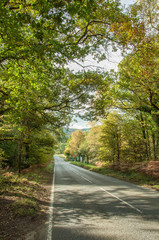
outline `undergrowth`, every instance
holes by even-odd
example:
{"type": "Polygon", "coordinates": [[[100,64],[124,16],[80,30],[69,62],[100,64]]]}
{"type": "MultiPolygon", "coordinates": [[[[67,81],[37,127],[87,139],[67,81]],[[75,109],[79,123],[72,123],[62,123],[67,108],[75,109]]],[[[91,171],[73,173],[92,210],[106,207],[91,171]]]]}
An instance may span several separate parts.
{"type": "Polygon", "coordinates": [[[34,169],[29,170],[29,168],[27,173],[23,173],[19,176],[15,173],[13,172],[1,171],[0,178],[0,198],[2,195],[2,199],[8,199],[12,202],[9,206],[9,210],[12,211],[13,216],[18,217],[33,216],[37,214],[39,210],[39,198],[43,195],[45,190],[44,189],[41,185],[41,184],[45,184],[49,183],[53,172],[53,167],[54,167],[53,163],[49,163],[42,167],[37,167],[34,169]]]}

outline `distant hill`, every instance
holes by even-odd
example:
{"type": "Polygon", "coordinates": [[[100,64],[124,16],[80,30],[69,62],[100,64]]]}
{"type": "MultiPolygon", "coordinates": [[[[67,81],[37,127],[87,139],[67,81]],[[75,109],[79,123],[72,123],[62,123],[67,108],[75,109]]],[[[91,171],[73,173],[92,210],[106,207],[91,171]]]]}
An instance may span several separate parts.
{"type": "Polygon", "coordinates": [[[66,135],[66,138],[68,138],[71,134],[77,130],[81,130],[87,133],[89,132],[90,128],[76,129],[75,128],[71,129],[66,129],[64,128],[63,130],[66,135]]]}

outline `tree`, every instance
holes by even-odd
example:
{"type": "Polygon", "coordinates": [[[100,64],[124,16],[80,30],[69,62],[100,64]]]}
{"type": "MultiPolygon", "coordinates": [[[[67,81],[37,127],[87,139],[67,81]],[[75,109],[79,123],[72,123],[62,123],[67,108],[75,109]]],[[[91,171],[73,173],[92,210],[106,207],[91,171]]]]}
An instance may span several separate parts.
{"type": "Polygon", "coordinates": [[[134,101],[134,108],[139,109],[137,110],[148,112],[158,116],[159,105],[158,104],[159,97],[158,92],[158,69],[159,65],[157,57],[159,52],[159,47],[157,43],[150,41],[146,40],[146,41],[142,43],[136,52],[128,55],[122,62],[119,66],[119,89],[121,89],[121,94],[124,94],[120,97],[124,100],[124,98],[128,100],[124,103],[127,104],[128,109],[134,101]]]}
{"type": "MultiPolygon", "coordinates": [[[[65,68],[65,64],[71,61],[84,58],[90,52],[99,56],[99,58],[104,54],[99,52],[101,43],[106,48],[114,40],[113,35],[109,30],[112,22],[120,20],[119,22],[126,21],[126,16],[121,11],[119,3],[115,1],[108,2],[102,1],[84,1],[76,0],[75,5],[73,1],[59,1],[49,2],[45,0],[40,1],[36,0],[32,2],[22,0],[18,3],[16,0],[10,1],[3,0],[0,5],[0,9],[2,13],[1,18],[3,24],[1,27],[1,37],[0,41],[1,49],[1,60],[0,58],[2,79],[8,83],[8,77],[12,82],[12,86],[0,83],[1,104],[2,104],[1,114],[13,110],[8,102],[14,105],[16,101],[13,98],[13,94],[21,99],[20,94],[17,90],[21,91],[21,95],[27,88],[31,79],[32,85],[29,92],[39,89],[48,84],[47,79],[55,76],[56,84],[52,86],[52,90],[56,89],[55,97],[58,96],[61,86],[67,90],[67,83],[63,81],[61,85],[56,82],[68,77],[68,73],[65,68]],[[108,14],[103,14],[105,12],[108,14]]],[[[68,98],[61,105],[53,105],[54,109],[61,107],[67,110],[68,98]]],[[[20,107],[24,108],[26,99],[22,99],[25,101],[16,104],[20,107]]],[[[74,76],[71,83],[76,82],[75,79],[79,76],[74,76]]],[[[75,88],[80,87],[81,81],[75,88]]],[[[70,91],[66,96],[71,96],[70,91]]],[[[30,99],[29,104],[31,104],[33,99],[30,99]]],[[[87,86],[85,81],[83,85],[87,86]]],[[[72,103],[75,98],[72,98],[72,103]]],[[[84,96],[82,93],[80,96],[84,96]]]]}
{"type": "Polygon", "coordinates": [[[137,0],[137,2],[136,6],[138,10],[139,10],[141,14],[140,15],[142,20],[146,25],[147,31],[149,31],[154,34],[155,33],[159,30],[158,28],[159,24],[158,25],[159,15],[158,0],[150,0],[152,1],[146,0],[137,0]]]}
{"type": "Polygon", "coordinates": [[[151,131],[151,125],[147,122],[146,128],[144,128],[145,132],[145,137],[143,134],[143,124],[144,124],[138,116],[131,115],[122,113],[113,112],[108,115],[107,119],[104,120],[101,126],[101,133],[99,153],[99,157],[103,162],[107,161],[111,163],[115,166],[120,167],[120,165],[124,163],[131,164],[135,162],[145,161],[148,160],[149,155],[148,155],[151,150],[150,142],[149,141],[153,140],[150,138],[148,139],[149,134],[147,130],[149,126],[149,131],[151,131]]]}
{"type": "MultiPolygon", "coordinates": [[[[80,155],[82,162],[90,163],[89,162],[89,149],[87,141],[84,139],[81,143],[78,149],[78,154],[80,155]]],[[[86,139],[86,136],[85,137],[86,139]]]]}
{"type": "Polygon", "coordinates": [[[129,10],[130,21],[125,22],[124,24],[113,22],[111,30],[123,44],[124,49],[130,51],[126,51],[123,55],[123,59],[119,65],[119,69],[118,73],[108,73],[103,80],[103,86],[98,89],[94,102],[94,106],[98,115],[105,118],[112,108],[118,109],[122,113],[126,112],[132,116],[133,118],[138,120],[142,129],[143,139],[146,151],[146,159],[152,158],[152,155],[157,157],[156,153],[156,149],[158,149],[159,123],[159,112],[158,80],[158,72],[159,66],[158,55],[159,51],[158,38],[158,23],[156,20],[158,17],[158,6],[156,1],[150,1],[144,0],[132,5],[129,10]],[[154,154],[152,154],[152,146],[154,146],[154,154]]]}
{"type": "Polygon", "coordinates": [[[68,143],[65,150],[65,154],[70,155],[74,158],[75,158],[79,157],[80,159],[81,153],[79,150],[81,143],[83,143],[85,138],[85,133],[81,130],[76,130],[76,131],[72,133],[71,137],[68,141],[68,143]]]}
{"type": "Polygon", "coordinates": [[[92,122],[90,123],[89,123],[91,127],[91,128],[86,136],[86,140],[88,147],[88,154],[90,161],[90,162],[95,163],[97,160],[98,162],[98,153],[100,145],[99,141],[101,134],[101,127],[97,125],[96,126],[96,122],[92,122]]]}
{"type": "Polygon", "coordinates": [[[113,113],[108,115],[107,119],[106,119],[101,127],[101,132],[100,143],[101,143],[99,151],[100,153],[99,155],[101,160],[113,162],[114,166],[115,164],[119,167],[120,167],[121,155],[121,122],[122,120],[120,115],[115,113],[113,113]]]}
{"type": "Polygon", "coordinates": [[[86,0],[82,1],[78,0],[64,1],[58,0],[54,1],[40,0],[21,0],[17,2],[16,0],[2,0],[0,4],[0,24],[1,31],[0,40],[1,53],[0,60],[0,115],[3,119],[3,124],[8,123],[17,129],[17,137],[19,144],[19,164],[21,160],[23,146],[32,136],[29,132],[36,131],[41,131],[48,128],[58,134],[58,129],[69,122],[74,109],[80,109],[84,107],[85,103],[92,104],[92,99],[97,90],[102,89],[103,83],[103,74],[84,70],[78,73],[74,73],[67,69],[67,64],[74,61],[77,62],[84,60],[85,56],[92,54],[98,61],[105,59],[110,46],[115,51],[117,46],[124,46],[129,42],[136,43],[132,36],[133,30],[137,37],[139,36],[135,26],[140,26],[144,37],[144,31],[143,24],[136,20],[131,24],[132,19],[127,14],[123,12],[119,1],[91,0],[86,0]],[[120,32],[125,31],[125,27],[131,29],[131,38],[127,33],[128,38],[122,38],[120,32]],[[100,49],[104,48],[105,53],[100,49]]]}

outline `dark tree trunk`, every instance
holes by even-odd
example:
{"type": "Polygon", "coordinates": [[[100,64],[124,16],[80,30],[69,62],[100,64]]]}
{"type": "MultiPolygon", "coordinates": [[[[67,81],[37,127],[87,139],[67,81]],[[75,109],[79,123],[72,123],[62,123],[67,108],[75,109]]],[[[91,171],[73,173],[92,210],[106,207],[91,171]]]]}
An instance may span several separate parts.
{"type": "Polygon", "coordinates": [[[26,153],[25,158],[27,163],[28,163],[29,157],[29,143],[25,143],[25,147],[26,153]]]}
{"type": "Polygon", "coordinates": [[[21,169],[22,155],[22,151],[23,143],[22,138],[20,141],[19,139],[18,148],[18,172],[19,176],[21,173],[21,169]]]}
{"type": "Polygon", "coordinates": [[[120,148],[119,137],[118,133],[116,133],[116,137],[117,143],[116,141],[117,151],[117,167],[120,168],[120,148]]]}
{"type": "Polygon", "coordinates": [[[146,130],[144,124],[144,120],[142,112],[140,115],[142,128],[143,138],[144,139],[145,151],[146,159],[149,160],[148,146],[147,141],[146,134],[146,130]]]}
{"type": "Polygon", "coordinates": [[[156,146],[156,142],[155,135],[153,132],[152,136],[153,150],[153,155],[155,161],[157,158],[156,146]]]}

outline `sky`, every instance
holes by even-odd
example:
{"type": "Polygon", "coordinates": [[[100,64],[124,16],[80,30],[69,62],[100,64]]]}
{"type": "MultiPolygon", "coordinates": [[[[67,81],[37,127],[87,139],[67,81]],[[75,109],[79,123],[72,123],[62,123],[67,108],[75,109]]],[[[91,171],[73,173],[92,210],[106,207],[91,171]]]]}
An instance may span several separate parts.
{"type": "Polygon", "coordinates": [[[121,3],[126,5],[126,6],[130,4],[132,4],[136,1],[134,0],[121,0],[121,3]]]}
{"type": "Polygon", "coordinates": [[[72,121],[69,127],[69,128],[73,129],[71,128],[75,129],[73,128],[78,129],[90,128],[89,124],[88,123],[88,122],[83,120],[78,117],[77,117],[73,120],[72,121]]]}
{"type": "MultiPolygon", "coordinates": [[[[99,63],[95,62],[90,56],[87,57],[85,63],[84,61],[84,66],[92,65],[97,67],[94,68],[94,69],[98,67],[102,68],[105,71],[110,71],[110,69],[118,70],[117,69],[118,64],[122,59],[120,52],[118,51],[114,53],[110,51],[108,58],[108,60],[103,61],[99,63]]],[[[82,129],[83,128],[88,128],[90,127],[88,123],[88,122],[83,120],[78,117],[73,119],[69,127],[70,128],[82,129]]],[[[72,70],[77,71],[82,69],[77,63],[73,63],[68,67],[72,70]]],[[[134,0],[121,0],[121,3],[125,5],[126,8],[129,4],[132,4],[136,1],[134,0]]]]}
{"type": "MultiPolygon", "coordinates": [[[[109,60],[101,61],[103,62],[98,63],[94,61],[93,60],[90,55],[87,57],[85,62],[84,65],[86,66],[90,65],[95,66],[97,67],[94,67],[94,70],[96,70],[98,66],[104,70],[105,71],[110,71],[110,69],[118,70],[117,69],[118,63],[120,62],[122,58],[119,51],[115,53],[110,53],[109,60]]],[[[88,128],[90,127],[88,123],[88,122],[83,120],[78,117],[73,119],[69,127],[70,128],[80,129],[84,128],[88,128]]],[[[82,68],[77,64],[74,63],[69,66],[70,69],[75,71],[82,70],[82,68]]],[[[89,67],[88,69],[90,69],[89,67]]]]}

